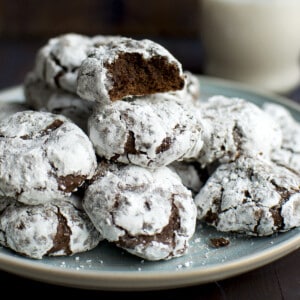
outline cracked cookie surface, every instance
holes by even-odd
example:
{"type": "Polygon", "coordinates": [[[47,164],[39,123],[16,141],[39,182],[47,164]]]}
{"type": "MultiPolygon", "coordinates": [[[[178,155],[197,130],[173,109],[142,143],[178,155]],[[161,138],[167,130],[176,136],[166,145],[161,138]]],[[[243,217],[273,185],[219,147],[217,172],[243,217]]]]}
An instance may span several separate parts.
{"type": "Polygon", "coordinates": [[[275,164],[267,160],[254,158],[247,158],[241,157],[234,162],[220,165],[211,176],[195,198],[195,202],[197,207],[197,218],[217,228],[219,231],[243,233],[250,235],[263,236],[271,235],[276,232],[284,232],[300,225],[300,180],[299,175],[284,167],[275,164]]]}
{"type": "Polygon", "coordinates": [[[76,93],[78,69],[85,58],[87,58],[90,47],[97,47],[108,42],[112,39],[116,39],[118,37],[100,35],[92,37],[74,33],[68,33],[49,39],[48,42],[42,47],[41,47],[37,53],[34,72],[38,77],[50,86],[54,88],[60,88],[69,92],[76,93]]]}
{"type": "Polygon", "coordinates": [[[196,213],[196,207],[189,190],[184,187],[176,173],[165,167],[151,170],[132,165],[110,164],[102,161],[99,166],[97,178],[87,189],[83,199],[83,207],[96,227],[104,238],[131,253],[148,260],[158,260],[181,256],[187,253],[189,246],[189,241],[195,231],[196,213]]]}
{"type": "Polygon", "coordinates": [[[281,130],[277,123],[265,112],[260,108],[254,104],[245,100],[237,98],[229,98],[222,96],[213,96],[206,102],[202,102],[199,111],[203,125],[203,140],[204,144],[199,154],[198,160],[203,167],[216,162],[223,163],[233,161],[242,155],[249,155],[259,157],[264,157],[269,158],[273,149],[280,147],[282,140],[282,135],[281,130]]]}
{"type": "Polygon", "coordinates": [[[60,201],[55,201],[41,205],[27,205],[14,201],[10,200],[6,204],[5,208],[0,209],[0,244],[11,249],[19,254],[36,259],[41,259],[45,256],[68,256],[93,249],[102,239],[101,234],[97,231],[87,215],[76,200],[60,201]]]}
{"type": "Polygon", "coordinates": [[[283,165],[294,170],[300,174],[300,123],[296,121],[290,112],[285,108],[281,105],[273,103],[265,103],[263,106],[264,111],[269,114],[280,127],[282,132],[282,142],[281,147],[278,147],[273,150],[271,155],[271,159],[278,164],[283,165]]]}
{"type": "Polygon", "coordinates": [[[150,168],[154,168],[166,165],[176,160],[186,160],[197,156],[202,146],[202,125],[200,121],[196,116],[191,106],[179,100],[175,95],[167,94],[156,94],[155,96],[134,98],[132,101],[116,101],[109,104],[105,104],[97,106],[88,121],[88,134],[93,144],[98,155],[118,162],[126,163],[130,163],[150,168]]]}
{"type": "Polygon", "coordinates": [[[21,202],[34,205],[43,203],[57,199],[63,199],[70,196],[73,191],[83,184],[85,180],[91,178],[94,174],[97,165],[95,152],[91,143],[87,136],[80,128],[63,116],[53,114],[46,112],[26,111],[16,113],[5,119],[0,124],[0,193],[2,196],[15,198],[21,202]]]}

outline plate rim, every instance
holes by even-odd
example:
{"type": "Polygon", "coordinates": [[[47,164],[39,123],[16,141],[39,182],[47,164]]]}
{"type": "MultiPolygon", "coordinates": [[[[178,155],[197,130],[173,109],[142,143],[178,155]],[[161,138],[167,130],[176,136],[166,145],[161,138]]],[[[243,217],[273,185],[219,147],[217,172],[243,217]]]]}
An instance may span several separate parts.
{"type": "Polygon", "coordinates": [[[58,266],[49,265],[38,262],[32,263],[24,258],[0,253],[0,260],[1,264],[0,269],[9,272],[39,281],[46,282],[54,284],[87,289],[110,290],[118,290],[122,291],[129,290],[152,290],[183,287],[199,284],[208,283],[214,281],[226,279],[263,266],[289,254],[300,248],[300,233],[287,240],[283,241],[279,244],[254,254],[248,255],[221,264],[215,264],[209,267],[205,266],[192,269],[183,269],[170,273],[170,271],[146,271],[142,272],[135,270],[129,272],[117,271],[81,270],[66,269],[58,266]],[[52,277],[49,278],[50,273],[52,277]]]}
{"type": "MultiPolygon", "coordinates": [[[[154,271],[148,270],[141,272],[137,270],[124,271],[82,270],[67,269],[35,261],[34,265],[30,260],[0,252],[0,269],[11,273],[31,279],[52,284],[89,289],[122,291],[147,290],[153,290],[191,286],[191,285],[208,283],[213,281],[226,279],[260,267],[268,264],[300,248],[300,232],[286,241],[285,240],[274,246],[260,251],[253,254],[244,256],[221,264],[216,264],[208,266],[197,267],[190,269],[181,269],[170,273],[170,271],[154,271]]],[[[198,78],[200,82],[200,94],[201,92],[201,86],[207,84],[242,91],[253,94],[258,97],[266,98],[284,105],[300,113],[300,105],[288,98],[268,92],[262,91],[241,83],[224,79],[195,74],[198,78]]],[[[22,84],[0,90],[0,96],[12,94],[18,90],[22,90],[22,84]]]]}

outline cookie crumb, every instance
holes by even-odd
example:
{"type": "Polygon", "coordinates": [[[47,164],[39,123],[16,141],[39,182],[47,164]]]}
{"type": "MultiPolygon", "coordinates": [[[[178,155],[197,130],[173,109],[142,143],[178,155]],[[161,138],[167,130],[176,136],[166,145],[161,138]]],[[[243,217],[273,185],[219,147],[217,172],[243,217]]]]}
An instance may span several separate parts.
{"type": "Polygon", "coordinates": [[[227,239],[222,237],[220,238],[211,238],[210,241],[213,247],[214,246],[216,248],[228,246],[230,243],[231,242],[227,239]]]}

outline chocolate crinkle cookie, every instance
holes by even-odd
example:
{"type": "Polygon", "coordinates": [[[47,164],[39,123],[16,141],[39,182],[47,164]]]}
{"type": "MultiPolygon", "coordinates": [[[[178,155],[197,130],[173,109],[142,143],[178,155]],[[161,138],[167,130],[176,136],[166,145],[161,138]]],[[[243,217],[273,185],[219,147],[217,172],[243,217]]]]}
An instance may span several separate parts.
{"type": "Polygon", "coordinates": [[[105,44],[101,44],[97,47],[90,48],[87,59],[83,61],[78,71],[78,79],[77,92],[80,97],[88,100],[106,103],[132,96],[147,95],[155,93],[160,93],[174,91],[183,89],[185,82],[181,64],[169,51],[159,44],[153,41],[147,39],[137,40],[130,38],[122,37],[105,44]]]}
{"type": "Polygon", "coordinates": [[[98,155],[117,162],[129,163],[149,168],[154,168],[164,166],[176,160],[187,160],[197,157],[203,144],[202,139],[202,125],[190,105],[182,102],[178,96],[166,93],[164,94],[160,93],[149,97],[138,97],[131,100],[133,101],[116,101],[111,103],[96,106],[93,113],[88,121],[88,135],[93,144],[98,155]]]}
{"type": "Polygon", "coordinates": [[[92,114],[94,103],[93,102],[82,99],[77,95],[60,89],[55,89],[51,87],[45,82],[37,77],[33,72],[29,72],[26,77],[24,81],[24,87],[25,101],[28,107],[34,110],[50,112],[56,114],[60,114],[65,116],[86,132],[87,132],[87,121],[88,117],[92,114]]]}
{"type": "Polygon", "coordinates": [[[195,232],[196,218],[196,208],[190,191],[184,187],[176,173],[165,167],[152,170],[132,165],[111,164],[104,161],[100,163],[97,176],[93,183],[89,185],[83,199],[83,207],[98,230],[105,239],[130,253],[148,260],[165,260],[184,255],[189,247],[189,241],[195,232]]]}
{"type": "Polygon", "coordinates": [[[41,259],[45,256],[69,256],[78,253],[90,250],[96,247],[102,239],[100,233],[95,228],[77,200],[71,199],[67,201],[54,201],[41,205],[27,205],[10,200],[2,200],[2,211],[0,199],[0,244],[22,255],[35,259],[41,259]]]}
{"type": "Polygon", "coordinates": [[[32,205],[45,203],[54,199],[65,199],[88,179],[93,176],[97,165],[96,160],[96,156],[92,144],[87,136],[81,129],[68,119],[63,116],[52,114],[47,112],[27,111],[23,111],[14,114],[9,117],[4,119],[0,124],[0,192],[1,196],[14,198],[26,204],[32,205]]]}
{"type": "Polygon", "coordinates": [[[198,112],[200,116],[203,128],[203,146],[199,154],[198,161],[204,167],[213,163],[225,163],[233,161],[242,155],[248,155],[252,156],[270,158],[272,150],[281,146],[282,142],[282,133],[280,127],[268,114],[255,104],[240,98],[230,98],[222,96],[213,96],[206,102],[202,102],[198,112]]]}
{"type": "Polygon", "coordinates": [[[300,123],[296,121],[290,112],[286,108],[281,105],[273,103],[264,103],[263,107],[264,111],[269,114],[280,127],[282,132],[282,143],[280,147],[277,147],[272,151],[271,158],[274,161],[278,164],[282,165],[294,170],[300,174],[300,123]]]}
{"type": "Polygon", "coordinates": [[[300,179],[299,175],[284,167],[277,165],[269,160],[246,157],[241,157],[234,162],[220,165],[217,169],[211,176],[195,198],[195,202],[197,207],[197,218],[215,227],[220,231],[242,233],[249,235],[264,236],[270,235],[274,233],[287,231],[300,225],[300,179]]]}
{"type": "Polygon", "coordinates": [[[89,37],[81,34],[71,33],[67,33],[50,39],[44,46],[40,48],[37,54],[34,68],[34,72],[37,76],[40,79],[47,83],[50,87],[62,89],[76,94],[78,69],[83,61],[88,57],[88,54],[91,47],[97,47],[119,38],[116,36],[110,36],[100,35],[89,37]]]}

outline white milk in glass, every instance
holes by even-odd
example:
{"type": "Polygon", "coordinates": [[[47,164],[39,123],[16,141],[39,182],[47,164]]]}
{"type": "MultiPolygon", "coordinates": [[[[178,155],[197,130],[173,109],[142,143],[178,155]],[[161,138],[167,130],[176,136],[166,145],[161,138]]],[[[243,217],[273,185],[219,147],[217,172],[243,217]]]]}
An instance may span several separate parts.
{"type": "Polygon", "coordinates": [[[250,84],[261,89],[281,93],[287,93],[300,84],[300,0],[200,0],[200,34],[203,44],[205,64],[204,68],[205,74],[234,80],[250,84]]]}

